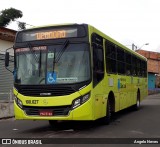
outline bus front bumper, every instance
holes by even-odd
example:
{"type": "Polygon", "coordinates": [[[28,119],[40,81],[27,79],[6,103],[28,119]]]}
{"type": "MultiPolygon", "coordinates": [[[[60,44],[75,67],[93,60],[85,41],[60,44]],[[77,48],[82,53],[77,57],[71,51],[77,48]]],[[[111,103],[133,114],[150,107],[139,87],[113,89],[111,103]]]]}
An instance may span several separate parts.
{"type": "Polygon", "coordinates": [[[36,115],[29,114],[29,115],[27,114],[25,110],[21,110],[24,108],[21,109],[14,101],[14,109],[15,115],[15,119],[20,120],[20,119],[25,120],[93,120],[93,116],[92,109],[91,101],[90,100],[86,102],[78,107],[74,109],[71,109],[68,113],[67,115],[55,115],[54,117],[54,113],[52,116],[41,116],[40,114],[36,115]]]}

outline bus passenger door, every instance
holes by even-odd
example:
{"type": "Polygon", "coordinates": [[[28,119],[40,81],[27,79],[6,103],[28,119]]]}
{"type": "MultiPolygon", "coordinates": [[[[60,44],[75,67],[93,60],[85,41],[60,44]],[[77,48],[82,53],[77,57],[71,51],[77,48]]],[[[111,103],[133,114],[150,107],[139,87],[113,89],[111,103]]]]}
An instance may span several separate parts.
{"type": "Polygon", "coordinates": [[[96,34],[95,33],[92,37],[93,56],[93,84],[93,88],[94,106],[93,110],[94,114],[95,117],[93,118],[97,119],[101,117],[102,117],[102,112],[104,103],[103,87],[104,70],[104,59],[103,42],[103,38],[100,36],[96,34]]]}

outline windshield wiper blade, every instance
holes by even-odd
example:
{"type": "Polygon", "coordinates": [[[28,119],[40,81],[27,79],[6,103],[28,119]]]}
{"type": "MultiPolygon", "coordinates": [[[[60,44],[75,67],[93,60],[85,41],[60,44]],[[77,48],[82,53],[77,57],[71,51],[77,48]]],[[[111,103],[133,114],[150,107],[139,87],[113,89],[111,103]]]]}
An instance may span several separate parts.
{"type": "Polygon", "coordinates": [[[40,78],[41,70],[41,59],[42,61],[41,57],[42,59],[41,55],[42,57],[41,53],[42,54],[40,49],[39,61],[39,76],[40,78]]]}
{"type": "Polygon", "coordinates": [[[69,40],[66,40],[63,45],[62,49],[61,50],[57,55],[55,63],[56,62],[57,63],[58,62],[65,51],[66,49],[69,44],[69,40]]]}
{"type": "Polygon", "coordinates": [[[56,58],[56,55],[55,57],[56,52],[56,48],[54,48],[54,52],[53,63],[53,72],[54,74],[54,70],[56,61],[55,62],[56,58]]]}
{"type": "Polygon", "coordinates": [[[55,56],[56,52],[56,49],[54,49],[54,53],[53,66],[53,72],[54,74],[55,63],[59,62],[60,59],[65,51],[69,44],[69,40],[66,40],[63,45],[62,49],[60,51],[57,55],[58,56],[55,56]]]}

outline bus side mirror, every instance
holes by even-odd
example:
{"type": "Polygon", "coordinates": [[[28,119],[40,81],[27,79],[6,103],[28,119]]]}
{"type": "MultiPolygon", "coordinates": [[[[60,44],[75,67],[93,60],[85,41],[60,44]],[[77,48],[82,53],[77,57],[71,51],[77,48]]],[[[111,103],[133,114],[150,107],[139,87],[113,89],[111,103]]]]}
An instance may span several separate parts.
{"type": "Polygon", "coordinates": [[[9,52],[6,52],[5,55],[5,67],[8,67],[9,65],[9,52]]]}

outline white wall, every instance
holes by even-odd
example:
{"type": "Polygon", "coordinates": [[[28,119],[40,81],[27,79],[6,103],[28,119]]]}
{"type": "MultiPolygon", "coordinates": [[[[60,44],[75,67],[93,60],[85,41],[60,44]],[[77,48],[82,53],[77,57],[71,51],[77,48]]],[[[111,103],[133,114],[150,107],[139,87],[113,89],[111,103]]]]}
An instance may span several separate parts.
{"type": "MultiPolygon", "coordinates": [[[[0,53],[3,54],[5,53],[6,49],[12,47],[13,46],[13,42],[1,40],[0,38],[0,53]]],[[[14,55],[13,49],[9,50],[10,53],[10,55],[14,55]]]]}

